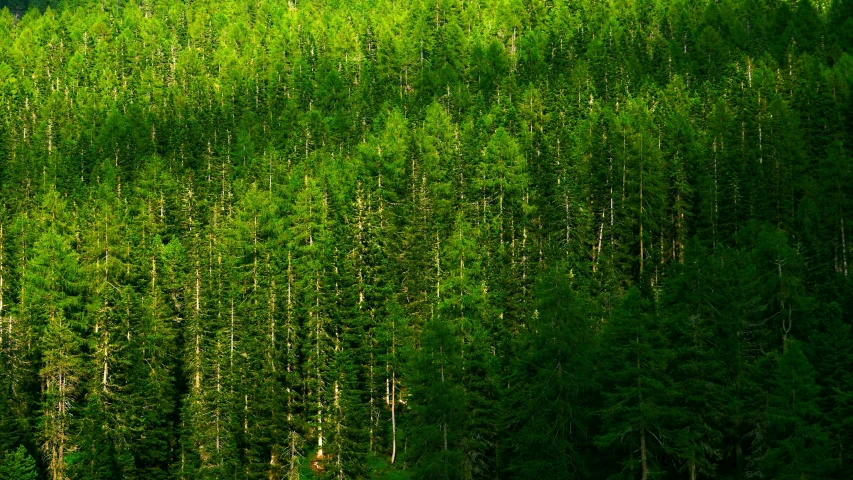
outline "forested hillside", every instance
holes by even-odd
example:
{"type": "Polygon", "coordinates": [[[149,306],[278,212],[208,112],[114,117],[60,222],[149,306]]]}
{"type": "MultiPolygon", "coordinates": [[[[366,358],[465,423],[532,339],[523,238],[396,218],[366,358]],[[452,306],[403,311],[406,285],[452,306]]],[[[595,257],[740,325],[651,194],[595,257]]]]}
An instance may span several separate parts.
{"type": "Polygon", "coordinates": [[[0,479],[537,479],[847,479],[853,469],[853,16],[853,0],[395,0],[69,0],[31,5],[15,0],[0,12],[0,479]]]}

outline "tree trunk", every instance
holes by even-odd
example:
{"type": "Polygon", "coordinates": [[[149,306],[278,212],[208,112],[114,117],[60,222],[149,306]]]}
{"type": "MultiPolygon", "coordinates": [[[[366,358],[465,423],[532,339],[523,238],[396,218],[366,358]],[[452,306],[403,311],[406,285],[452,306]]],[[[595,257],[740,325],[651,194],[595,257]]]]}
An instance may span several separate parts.
{"type": "Polygon", "coordinates": [[[108,374],[108,365],[109,343],[109,333],[108,330],[105,334],[107,341],[106,345],[104,347],[103,373],[102,380],[102,387],[104,392],[108,391],[107,390],[108,374]]]}
{"type": "Polygon", "coordinates": [[[291,431],[290,436],[290,455],[288,476],[288,480],[299,480],[298,459],[296,449],[296,440],[297,434],[295,431],[291,431]]]}
{"type": "Polygon", "coordinates": [[[396,404],[395,387],[395,372],[392,371],[391,392],[391,410],[392,432],[392,444],[391,463],[394,464],[396,457],[396,417],[395,408],[396,404]]]}

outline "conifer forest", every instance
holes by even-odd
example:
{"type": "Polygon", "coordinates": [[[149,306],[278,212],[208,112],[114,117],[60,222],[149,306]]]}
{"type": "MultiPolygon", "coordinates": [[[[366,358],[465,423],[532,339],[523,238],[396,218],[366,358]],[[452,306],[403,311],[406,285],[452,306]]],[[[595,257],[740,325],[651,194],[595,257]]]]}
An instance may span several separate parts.
{"type": "Polygon", "coordinates": [[[853,472],[853,0],[3,0],[0,4],[0,480],[211,480],[215,479],[546,480],[841,480],[853,472]]]}

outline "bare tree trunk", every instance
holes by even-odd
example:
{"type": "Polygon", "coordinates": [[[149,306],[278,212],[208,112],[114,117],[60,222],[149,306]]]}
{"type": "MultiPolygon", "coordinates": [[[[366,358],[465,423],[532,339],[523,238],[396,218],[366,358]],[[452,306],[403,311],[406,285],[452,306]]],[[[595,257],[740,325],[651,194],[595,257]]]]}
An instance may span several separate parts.
{"type": "Polygon", "coordinates": [[[291,431],[290,438],[290,455],[288,476],[288,480],[299,480],[298,459],[296,449],[296,437],[297,435],[295,431],[291,431]]]}
{"type": "Polygon", "coordinates": [[[597,272],[597,265],[601,250],[602,246],[603,231],[604,223],[604,212],[602,209],[602,222],[601,222],[598,235],[597,246],[594,246],[593,251],[593,264],[592,268],[593,272],[597,272]]]}
{"type": "Polygon", "coordinates": [[[104,392],[108,391],[107,390],[108,374],[109,369],[108,366],[109,342],[109,331],[105,332],[106,342],[104,349],[103,371],[102,382],[102,387],[104,392]]]}
{"type": "Polygon", "coordinates": [[[391,399],[390,397],[391,409],[392,435],[392,444],[391,463],[393,464],[396,459],[397,444],[396,429],[396,319],[392,318],[392,335],[391,354],[392,358],[395,362],[391,369],[391,399]]]}
{"type": "Polygon", "coordinates": [[[315,350],[316,360],[315,373],[317,381],[317,397],[318,419],[318,444],[317,459],[322,459],[324,455],[323,447],[324,443],[323,428],[323,405],[322,394],[323,390],[322,386],[321,363],[320,365],[321,355],[321,343],[322,327],[321,323],[322,319],[319,306],[320,300],[320,293],[319,272],[315,272],[315,312],[313,313],[316,317],[315,332],[315,350]]]}
{"type": "Polygon", "coordinates": [[[268,480],[274,480],[276,477],[276,473],[278,465],[278,461],[276,453],[274,449],[271,453],[270,462],[270,470],[268,474],[268,480]]]}

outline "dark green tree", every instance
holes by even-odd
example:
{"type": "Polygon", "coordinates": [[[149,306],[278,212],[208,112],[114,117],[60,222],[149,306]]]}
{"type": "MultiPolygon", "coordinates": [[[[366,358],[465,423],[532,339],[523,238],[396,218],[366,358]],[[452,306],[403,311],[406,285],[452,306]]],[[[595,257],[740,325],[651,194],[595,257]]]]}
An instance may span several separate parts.
{"type": "Polygon", "coordinates": [[[611,472],[611,478],[634,478],[638,475],[644,480],[655,477],[663,471],[670,440],[669,421],[672,415],[672,379],[667,368],[672,355],[666,340],[661,317],[657,315],[651,301],[636,288],[632,288],[603,328],[599,363],[601,374],[601,386],[604,390],[604,406],[601,412],[603,422],[602,431],[595,441],[600,448],[618,452],[613,460],[621,467],[611,472]]]}
{"type": "Polygon", "coordinates": [[[17,449],[6,454],[0,466],[0,479],[5,480],[37,480],[38,474],[35,461],[22,444],[17,449]]]}
{"type": "Polygon", "coordinates": [[[819,387],[815,381],[815,371],[805,356],[799,343],[795,340],[789,340],[783,353],[778,360],[768,394],[766,433],[768,438],[766,451],[760,452],[755,465],[757,471],[774,478],[789,479],[808,477],[822,478],[827,473],[830,461],[830,452],[827,437],[820,424],[820,410],[818,401],[819,387]]]}
{"type": "Polygon", "coordinates": [[[502,455],[507,472],[515,478],[587,478],[589,473],[587,461],[592,405],[584,400],[593,386],[585,381],[593,374],[594,325],[591,314],[594,309],[573,288],[570,277],[563,271],[546,273],[537,286],[536,297],[538,302],[536,311],[525,323],[519,338],[518,356],[509,377],[503,408],[509,422],[508,429],[513,432],[502,455]]]}

